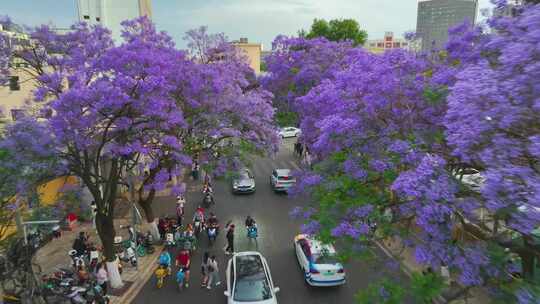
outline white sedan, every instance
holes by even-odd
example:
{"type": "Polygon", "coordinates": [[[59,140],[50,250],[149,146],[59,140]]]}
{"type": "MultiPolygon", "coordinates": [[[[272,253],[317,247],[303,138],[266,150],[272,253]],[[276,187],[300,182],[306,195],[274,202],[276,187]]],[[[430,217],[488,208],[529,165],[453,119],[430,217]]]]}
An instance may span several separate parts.
{"type": "Polygon", "coordinates": [[[279,135],[282,137],[280,138],[296,137],[301,134],[301,130],[299,128],[293,127],[284,127],[279,131],[279,135]]]}
{"type": "Polygon", "coordinates": [[[300,266],[304,274],[306,283],[312,286],[334,286],[346,284],[346,276],[342,264],[337,260],[335,248],[330,244],[324,244],[317,240],[301,233],[294,238],[294,249],[300,266]]]}
{"type": "Polygon", "coordinates": [[[274,286],[271,276],[269,267],[265,258],[258,252],[240,252],[235,254],[229,261],[226,271],[227,289],[224,293],[227,298],[227,304],[278,304],[276,294],[280,289],[274,286]]]}

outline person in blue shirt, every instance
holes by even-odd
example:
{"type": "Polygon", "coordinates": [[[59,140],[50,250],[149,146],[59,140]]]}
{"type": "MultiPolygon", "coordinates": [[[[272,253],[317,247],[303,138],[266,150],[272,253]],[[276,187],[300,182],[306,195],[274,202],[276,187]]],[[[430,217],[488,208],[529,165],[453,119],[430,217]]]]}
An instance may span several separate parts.
{"type": "Polygon", "coordinates": [[[159,257],[159,264],[162,266],[166,266],[164,267],[170,268],[172,261],[172,259],[168,251],[166,250],[164,251],[163,251],[159,257]]]}

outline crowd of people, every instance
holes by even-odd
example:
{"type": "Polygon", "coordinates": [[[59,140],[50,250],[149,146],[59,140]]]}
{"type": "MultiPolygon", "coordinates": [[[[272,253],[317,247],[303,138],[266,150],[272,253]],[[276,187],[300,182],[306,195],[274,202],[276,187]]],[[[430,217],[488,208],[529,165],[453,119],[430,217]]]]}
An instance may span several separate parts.
{"type": "MultiPolygon", "coordinates": [[[[172,273],[173,262],[176,269],[175,279],[179,289],[185,288],[189,287],[193,253],[195,249],[193,245],[185,243],[186,237],[191,236],[194,242],[198,239],[200,233],[206,230],[210,241],[209,229],[214,228],[216,235],[219,234],[220,228],[219,220],[214,212],[207,211],[203,206],[199,205],[194,212],[191,222],[185,223],[185,207],[186,201],[185,196],[181,195],[177,197],[176,206],[176,232],[174,238],[179,249],[174,259],[172,258],[171,253],[167,248],[163,251],[159,257],[158,263],[159,265],[156,271],[156,277],[172,273]],[[185,231],[181,229],[185,226],[185,231]]],[[[201,287],[210,289],[221,284],[218,261],[215,256],[208,251],[204,251],[201,263],[201,287]]],[[[223,248],[225,255],[231,255],[235,253],[234,243],[235,235],[235,225],[230,221],[224,226],[225,232],[226,246],[223,248]]],[[[213,193],[213,190],[209,174],[206,174],[203,183],[203,193],[213,193]]],[[[249,215],[245,221],[246,230],[252,229],[256,229],[256,221],[249,215]]],[[[199,172],[198,164],[194,163],[192,174],[192,179],[197,181],[199,172]]],[[[163,234],[161,238],[166,238],[163,234]]],[[[160,232],[164,229],[160,228],[160,232]]]]}

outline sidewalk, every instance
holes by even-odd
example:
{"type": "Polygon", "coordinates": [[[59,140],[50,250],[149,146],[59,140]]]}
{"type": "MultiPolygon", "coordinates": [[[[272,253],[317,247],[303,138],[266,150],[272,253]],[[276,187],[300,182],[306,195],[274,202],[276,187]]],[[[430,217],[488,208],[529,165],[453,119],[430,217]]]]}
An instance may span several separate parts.
{"type": "MultiPolygon", "coordinates": [[[[72,248],[72,244],[81,231],[87,232],[90,236],[90,241],[96,244],[100,243],[99,238],[91,223],[83,223],[71,231],[63,231],[62,236],[58,239],[54,239],[43,247],[38,250],[33,259],[35,263],[41,267],[42,274],[46,274],[54,271],[58,268],[71,268],[71,260],[68,253],[72,248]]],[[[153,272],[155,263],[162,249],[162,246],[155,246],[155,251],[153,254],[138,258],[138,266],[135,268],[130,265],[124,264],[122,276],[124,287],[120,289],[114,290],[109,288],[109,296],[112,303],[130,303],[142,286],[149,279],[153,272]]],[[[117,235],[121,236],[126,240],[128,236],[128,231],[120,226],[126,226],[130,224],[129,220],[125,218],[115,219],[115,227],[117,235]]],[[[141,227],[141,231],[146,231],[144,223],[141,227]]]]}
{"type": "MultiPolygon", "coordinates": [[[[377,244],[387,255],[400,261],[406,274],[410,276],[414,272],[421,272],[426,268],[416,262],[413,249],[408,247],[403,248],[400,238],[395,237],[393,238],[389,238],[381,242],[377,242],[377,244]]],[[[466,295],[462,296],[457,299],[452,301],[453,304],[487,304],[492,302],[486,290],[478,287],[470,290],[466,295]]],[[[443,292],[443,294],[437,302],[446,303],[446,299],[460,290],[460,286],[454,278],[452,278],[450,286],[443,292]]]]}

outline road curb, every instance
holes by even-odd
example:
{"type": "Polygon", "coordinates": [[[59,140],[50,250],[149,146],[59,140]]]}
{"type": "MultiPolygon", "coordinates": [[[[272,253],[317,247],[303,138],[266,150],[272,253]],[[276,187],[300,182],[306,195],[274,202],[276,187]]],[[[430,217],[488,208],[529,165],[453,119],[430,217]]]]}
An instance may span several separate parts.
{"type": "Polygon", "coordinates": [[[157,260],[163,249],[163,246],[155,246],[155,252],[151,255],[146,257],[150,257],[150,262],[144,270],[139,271],[139,276],[138,274],[137,279],[124,293],[124,294],[115,301],[113,302],[120,304],[130,304],[135,298],[143,287],[153,274],[155,263],[151,262],[157,260]]]}

